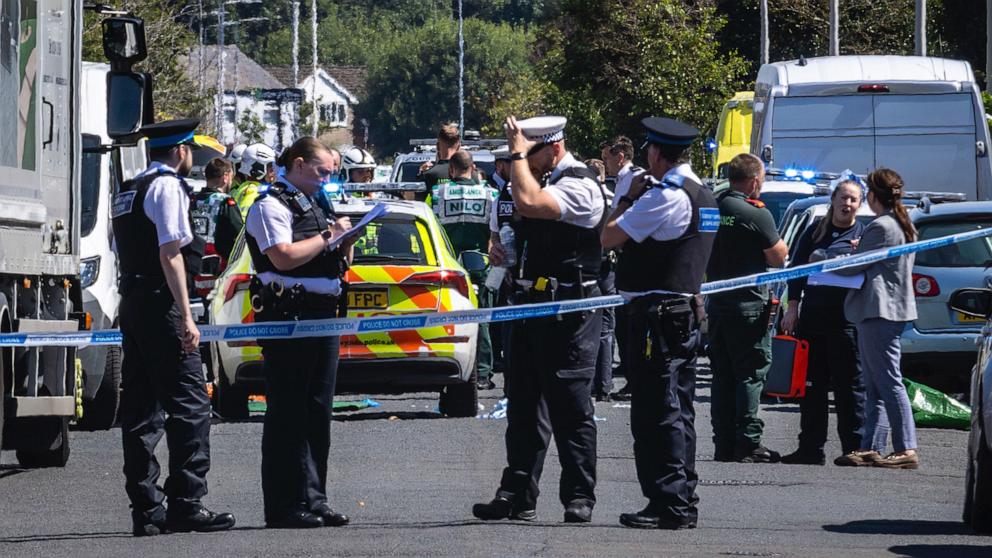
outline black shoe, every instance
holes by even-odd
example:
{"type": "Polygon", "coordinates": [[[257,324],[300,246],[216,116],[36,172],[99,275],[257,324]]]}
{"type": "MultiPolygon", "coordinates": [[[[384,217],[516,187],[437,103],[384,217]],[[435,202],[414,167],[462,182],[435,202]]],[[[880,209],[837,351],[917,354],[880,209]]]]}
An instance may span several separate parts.
{"type": "Polygon", "coordinates": [[[592,507],[586,502],[582,500],[579,500],[569,503],[564,512],[564,522],[569,523],[587,523],[591,521],[592,513],[592,507]]]}
{"type": "Polygon", "coordinates": [[[334,511],[329,504],[324,503],[312,510],[312,514],[319,516],[322,519],[324,526],[336,527],[348,524],[350,521],[349,517],[343,514],[334,511]]]}
{"type": "Polygon", "coordinates": [[[138,537],[156,536],[161,534],[165,534],[169,533],[164,520],[149,520],[144,519],[133,521],[132,530],[133,536],[138,537]]]}
{"type": "Polygon", "coordinates": [[[607,393],[602,393],[598,394],[595,394],[594,397],[597,402],[611,402],[612,398],[611,394],[607,393]]]}
{"type": "Polygon", "coordinates": [[[822,452],[820,453],[803,452],[801,449],[794,452],[783,456],[782,455],[780,461],[784,464],[820,465],[825,465],[826,461],[825,456],[822,452]]]}
{"type": "Polygon", "coordinates": [[[714,453],[713,460],[717,462],[732,462],[736,461],[734,457],[734,453],[731,451],[720,450],[716,450],[714,453]]]}
{"type": "Polygon", "coordinates": [[[235,517],[230,513],[215,513],[202,506],[194,507],[189,513],[182,515],[168,513],[166,521],[166,525],[169,530],[175,532],[214,532],[229,529],[235,525],[235,517]]]}
{"type": "Polygon", "coordinates": [[[498,496],[487,503],[480,503],[473,505],[472,513],[476,518],[488,521],[492,520],[513,519],[528,521],[533,521],[536,517],[536,509],[521,509],[515,508],[512,502],[504,497],[498,496]]]}
{"type": "Polygon", "coordinates": [[[496,384],[489,378],[485,378],[477,380],[477,385],[479,390],[491,390],[496,388],[496,384]]]}
{"type": "Polygon", "coordinates": [[[274,520],[266,521],[266,528],[275,529],[296,529],[315,528],[324,526],[324,521],[320,515],[303,510],[299,510],[290,513],[280,518],[274,520]]]}
{"type": "Polygon", "coordinates": [[[751,450],[741,453],[736,456],[736,460],[741,463],[775,463],[781,461],[781,456],[779,453],[759,445],[751,450]]]}
{"type": "Polygon", "coordinates": [[[620,401],[631,401],[632,395],[629,389],[629,384],[619,390],[610,394],[613,400],[620,401]]]}
{"type": "Polygon", "coordinates": [[[638,512],[621,514],[619,520],[622,525],[633,528],[650,529],[678,530],[696,528],[696,520],[691,517],[681,520],[675,520],[664,518],[649,506],[638,512]]]}

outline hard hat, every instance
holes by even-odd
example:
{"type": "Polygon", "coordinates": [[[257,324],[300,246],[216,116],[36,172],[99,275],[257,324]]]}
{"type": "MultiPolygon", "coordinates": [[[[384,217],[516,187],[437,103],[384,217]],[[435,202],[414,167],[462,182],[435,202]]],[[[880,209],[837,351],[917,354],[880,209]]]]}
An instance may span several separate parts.
{"type": "Polygon", "coordinates": [[[244,153],[247,148],[247,145],[240,143],[233,146],[228,156],[228,160],[234,165],[238,165],[241,163],[244,153]]]}
{"type": "Polygon", "coordinates": [[[267,171],[269,164],[274,164],[276,157],[274,150],[268,146],[262,143],[256,143],[249,146],[244,150],[239,168],[240,173],[255,179],[260,179],[264,177],[267,171]]]}
{"type": "Polygon", "coordinates": [[[356,169],[375,169],[376,163],[372,155],[367,151],[356,146],[353,146],[342,149],[342,167],[348,171],[356,169]]]}

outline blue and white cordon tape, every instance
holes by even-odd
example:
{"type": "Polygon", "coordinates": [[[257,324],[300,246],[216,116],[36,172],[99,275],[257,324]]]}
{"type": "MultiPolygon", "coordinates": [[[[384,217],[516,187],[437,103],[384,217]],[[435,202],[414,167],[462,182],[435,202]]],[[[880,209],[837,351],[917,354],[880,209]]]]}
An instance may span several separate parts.
{"type": "MultiPolygon", "coordinates": [[[[200,325],[201,341],[206,342],[315,337],[405,330],[444,325],[508,321],[549,316],[621,305],[626,303],[620,295],[502,307],[381,317],[343,318],[230,325],[200,325]]],[[[786,281],[828,271],[859,266],[903,255],[955,244],[992,235],[992,228],[975,230],[868,252],[848,257],[832,259],[790,268],[706,283],[701,288],[702,295],[786,281]]],[[[120,345],[122,338],[119,330],[102,330],[93,332],[17,333],[0,334],[0,347],[120,345]]]]}

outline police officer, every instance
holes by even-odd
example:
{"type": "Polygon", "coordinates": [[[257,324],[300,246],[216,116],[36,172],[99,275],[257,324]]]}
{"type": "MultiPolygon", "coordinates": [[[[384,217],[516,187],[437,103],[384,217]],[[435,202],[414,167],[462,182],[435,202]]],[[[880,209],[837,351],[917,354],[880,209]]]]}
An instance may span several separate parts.
{"type": "Polygon", "coordinates": [[[374,176],[374,171],[376,167],[376,161],[368,151],[354,146],[342,148],[341,155],[345,182],[358,183],[372,183],[374,176]]]}
{"type": "MultiPolygon", "coordinates": [[[[351,227],[347,217],[335,217],[320,189],[337,174],[340,162],[335,153],[312,137],[303,137],[282,153],[279,163],[286,173],[255,201],[246,222],[246,240],[257,274],[250,287],[251,302],[257,322],[332,318],[343,314],[342,280],[352,242],[335,243],[351,227]]],[[[339,337],[261,340],[267,400],[262,442],[262,483],[266,526],[270,528],[301,528],[345,525],[348,517],[333,510],[327,502],[326,485],[332,400],[338,364],[339,337]]]]}
{"type": "Polygon", "coordinates": [[[231,528],[236,520],[230,513],[215,513],[202,506],[201,499],[207,493],[206,474],[210,467],[209,438],[211,412],[198,349],[199,333],[189,304],[188,273],[195,273],[204,242],[194,236],[190,222],[189,206],[192,190],[184,180],[192,168],[195,130],[200,121],[192,119],[163,122],[143,127],[142,132],[147,137],[152,163],[143,173],[122,185],[112,204],[113,229],[120,263],[120,323],[123,339],[122,394],[120,407],[126,488],[131,504],[134,536],[152,536],[167,531],[215,531],[231,528]],[[154,449],[165,431],[169,452],[169,476],[162,489],[157,485],[160,469],[154,449]]]}
{"type": "Polygon", "coordinates": [[[718,216],[713,197],[683,158],[699,131],[684,123],[667,118],[651,117],[641,121],[647,132],[646,153],[649,168],[631,181],[630,188],[620,198],[602,234],[604,248],[621,247],[616,278],[618,291],[630,302],[617,310],[626,313],[624,338],[628,345],[628,381],[631,388],[631,420],[637,476],[648,504],[642,511],[621,514],[620,523],[628,527],[673,529],[694,528],[698,517],[695,489],[698,481],[695,465],[696,440],[693,403],[699,330],[698,294],[718,225],[718,216]]]}
{"type": "MultiPolygon", "coordinates": [[[[487,252],[489,237],[489,217],[496,194],[496,190],[473,178],[473,161],[471,153],[463,149],[452,154],[448,163],[449,181],[435,185],[431,200],[434,210],[450,241],[455,253],[460,255],[468,251],[487,252]]],[[[487,389],[494,387],[491,380],[492,368],[492,345],[488,323],[479,323],[477,359],[477,381],[480,388],[487,389]]],[[[481,307],[489,307],[488,295],[484,290],[485,270],[475,272],[472,281],[480,286],[479,298],[481,307]]]]}
{"type": "MultiPolygon", "coordinates": [[[[488,249],[491,264],[490,273],[504,273],[496,268],[504,265],[505,252],[500,239],[500,230],[504,225],[508,227],[515,214],[509,181],[511,165],[509,148],[504,145],[493,151],[495,162],[495,171],[490,177],[490,183],[496,191],[497,198],[490,212],[490,239],[488,249]]],[[[509,348],[509,332],[513,322],[494,322],[489,324],[493,350],[493,371],[498,372],[504,370],[509,348]]],[[[497,286],[490,291],[492,306],[503,306],[507,304],[509,293],[508,283],[504,280],[499,280],[497,286]]],[[[491,380],[483,385],[480,381],[480,388],[491,389],[496,386],[491,380]]],[[[487,281],[490,286],[496,283],[487,281]]]]}
{"type": "MultiPolygon", "coordinates": [[[[707,297],[707,313],[709,317],[709,357],[713,376],[711,392],[711,415],[715,448],[716,461],[773,462],[779,460],[779,454],[760,445],[763,423],[758,417],[759,402],[771,356],[769,317],[771,296],[766,285],[713,294],[707,297]]],[[[716,195],[722,218],[707,272],[709,280],[717,280],[764,272],[769,267],[781,267],[785,262],[787,247],[778,235],[772,215],[758,199],[765,172],[762,161],[754,155],[740,154],[729,162],[730,188],[716,195]]]]}
{"type": "MultiPolygon", "coordinates": [[[[512,327],[510,359],[505,373],[508,402],[506,441],[508,461],[494,500],[473,506],[473,515],[484,520],[511,518],[529,520],[534,518],[539,481],[550,438],[553,432],[563,472],[558,491],[566,522],[589,522],[595,502],[596,429],[590,392],[602,320],[599,310],[521,320],[512,327]]],[[[514,296],[514,304],[585,298],[598,295],[597,277],[603,256],[598,233],[605,219],[606,196],[594,173],[573,157],[564,146],[565,117],[552,116],[517,121],[512,115],[505,124],[512,163],[511,179],[512,197],[521,219],[513,223],[519,264],[513,271],[518,292],[514,296]],[[546,185],[540,179],[548,174],[546,185]]]]}
{"type": "Polygon", "coordinates": [[[259,194],[263,184],[271,184],[275,178],[275,168],[276,154],[272,148],[263,143],[257,143],[248,146],[243,153],[241,162],[238,168],[240,173],[246,177],[230,194],[237,203],[244,217],[259,194]]]}
{"type": "Polygon", "coordinates": [[[227,159],[232,165],[235,173],[232,182],[232,190],[236,189],[247,177],[239,171],[245,150],[247,149],[247,144],[239,143],[233,146],[228,154],[227,159]]]}
{"type": "Polygon", "coordinates": [[[243,227],[243,219],[235,201],[228,193],[231,187],[234,174],[232,164],[221,158],[214,158],[203,168],[207,184],[193,196],[191,209],[194,229],[197,235],[201,236],[209,244],[213,244],[217,253],[226,262],[233,248],[237,236],[243,227]]]}

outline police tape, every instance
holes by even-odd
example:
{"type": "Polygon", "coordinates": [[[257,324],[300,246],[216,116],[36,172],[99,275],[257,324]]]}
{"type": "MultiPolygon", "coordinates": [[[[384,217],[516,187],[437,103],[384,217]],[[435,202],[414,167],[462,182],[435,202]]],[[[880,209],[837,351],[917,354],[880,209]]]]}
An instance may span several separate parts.
{"type": "MultiPolygon", "coordinates": [[[[363,317],[224,325],[200,325],[201,342],[234,342],[250,340],[318,337],[387,332],[437,326],[510,321],[545,317],[622,305],[626,302],[620,295],[613,295],[543,303],[537,303],[503,307],[378,317],[363,317]]],[[[819,273],[862,266],[906,254],[928,250],[981,238],[992,236],[992,227],[915,242],[847,257],[839,258],[773,271],[706,283],[701,286],[701,294],[710,294],[792,280],[819,273]]],[[[0,334],[0,347],[83,346],[120,345],[123,339],[119,330],[103,330],[91,332],[15,333],[0,334]]]]}

